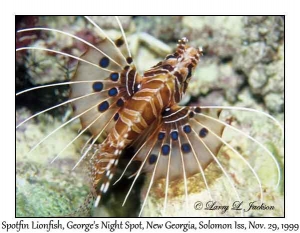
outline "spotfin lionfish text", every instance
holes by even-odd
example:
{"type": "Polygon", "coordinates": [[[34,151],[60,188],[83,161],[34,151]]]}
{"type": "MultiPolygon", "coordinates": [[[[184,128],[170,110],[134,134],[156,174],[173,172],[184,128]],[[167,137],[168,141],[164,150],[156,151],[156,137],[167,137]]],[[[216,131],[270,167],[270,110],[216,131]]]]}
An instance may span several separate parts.
{"type": "Polygon", "coordinates": [[[16,16],[16,137],[17,159],[16,200],[17,216],[221,216],[283,216],[283,110],[278,101],[283,94],[281,74],[283,67],[283,38],[279,32],[283,31],[283,19],[279,17],[196,17],[185,16],[159,17],[142,16],[134,17],[121,16],[57,17],[16,16]],[[238,209],[231,208],[240,204],[238,209]],[[225,212],[224,206],[230,206],[225,212]]]}

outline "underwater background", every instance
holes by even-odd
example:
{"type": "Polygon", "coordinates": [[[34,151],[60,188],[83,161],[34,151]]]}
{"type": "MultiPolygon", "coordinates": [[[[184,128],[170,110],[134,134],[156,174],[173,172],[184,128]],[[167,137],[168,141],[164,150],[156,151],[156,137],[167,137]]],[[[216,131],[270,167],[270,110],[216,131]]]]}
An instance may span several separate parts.
{"type": "MultiPolygon", "coordinates": [[[[277,16],[121,16],[120,19],[128,39],[135,63],[141,74],[174,51],[179,38],[187,37],[191,45],[203,48],[204,54],[190,83],[182,104],[187,105],[199,105],[238,106],[261,110],[272,115],[284,126],[284,17],[277,16]]],[[[88,171],[87,161],[73,171],[72,168],[80,157],[82,148],[90,135],[85,135],[68,148],[56,162],[50,163],[57,153],[77,135],[80,125],[78,121],[63,127],[36,149],[29,154],[30,148],[49,133],[71,118],[72,110],[67,106],[63,106],[34,118],[16,130],[16,205],[16,213],[17,217],[34,216],[59,216],[71,214],[83,203],[89,192],[88,171]]],[[[76,60],[46,52],[33,50],[16,52],[16,92],[36,86],[55,83],[70,80],[75,70],[76,60]]],[[[275,211],[269,212],[257,211],[247,213],[247,216],[284,216],[284,200],[283,173],[279,191],[268,188],[276,183],[277,175],[274,164],[268,156],[259,156],[263,152],[243,138],[232,139],[231,144],[250,160],[262,181],[266,203],[276,206],[275,211]]],[[[283,172],[283,143],[279,128],[265,117],[257,114],[238,111],[224,112],[224,119],[230,119],[245,132],[249,133],[270,149],[279,163],[283,172]]],[[[142,176],[123,208],[121,205],[132,180],[125,179],[116,186],[112,186],[109,194],[97,210],[92,211],[88,208],[76,214],[80,216],[136,216],[139,210],[140,201],[145,193],[143,183],[148,182],[147,176],[142,176]]],[[[92,43],[96,43],[100,39],[92,25],[81,16],[16,16],[16,29],[35,27],[43,27],[59,29],[81,37],[92,43]]],[[[17,124],[34,114],[68,99],[68,85],[41,89],[27,93],[16,98],[16,120],[17,124]]],[[[16,33],[16,47],[33,46],[52,49],[74,54],[80,56],[86,49],[85,45],[58,33],[39,31],[16,33]]],[[[235,156],[231,151],[224,149],[221,157],[232,175],[237,173],[236,182],[240,184],[241,199],[251,199],[257,188],[252,174],[239,160],[229,159],[235,156]]],[[[144,212],[144,216],[160,216],[163,203],[163,184],[158,182],[153,188],[144,212]]],[[[210,174],[208,180],[213,191],[221,200],[228,198],[224,190],[226,182],[216,166],[212,164],[205,173],[210,174]]],[[[167,214],[183,216],[184,212],[181,208],[183,200],[181,192],[182,181],[172,186],[173,192],[167,214]]],[[[208,199],[199,174],[189,178],[190,202],[208,199]]],[[[120,30],[114,18],[107,16],[93,16],[92,19],[113,38],[120,36],[120,30]]],[[[210,211],[191,211],[190,216],[214,216],[210,211]]],[[[227,213],[221,216],[235,216],[236,213],[227,213]]]]}

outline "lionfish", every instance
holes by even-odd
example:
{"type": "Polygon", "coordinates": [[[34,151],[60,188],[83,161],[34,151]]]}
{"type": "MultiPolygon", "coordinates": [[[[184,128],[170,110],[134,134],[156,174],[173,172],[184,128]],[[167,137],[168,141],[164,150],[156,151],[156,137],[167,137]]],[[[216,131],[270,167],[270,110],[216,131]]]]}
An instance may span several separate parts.
{"type": "MultiPolygon", "coordinates": [[[[84,17],[99,33],[100,40],[90,42],[79,35],[75,35],[58,29],[38,27],[26,28],[17,31],[17,36],[24,41],[31,39],[39,32],[50,32],[59,34],[62,38],[72,39],[84,45],[83,54],[78,56],[69,51],[60,51],[36,45],[32,46],[22,45],[16,48],[17,56],[26,56],[25,51],[43,52],[50,56],[61,56],[77,61],[76,70],[70,81],[33,87],[17,93],[18,97],[41,89],[66,85],[70,85],[69,100],[46,109],[17,122],[16,130],[22,129],[25,123],[49,111],[68,104],[72,106],[73,116],[33,145],[30,152],[34,150],[63,127],[69,125],[76,119],[80,119],[81,128],[77,135],[62,149],[52,161],[56,161],[71,144],[88,133],[92,134],[85,144],[80,157],[73,170],[87,158],[90,168],[89,177],[94,208],[101,204],[102,198],[108,191],[111,185],[120,181],[132,163],[138,162],[138,167],[132,176],[133,180],[129,190],[124,190],[124,204],[141,174],[147,173],[148,181],[143,190],[139,216],[141,216],[153,189],[155,197],[161,200],[156,211],[157,215],[166,216],[172,214],[168,209],[184,209],[186,215],[194,208],[194,204],[190,199],[193,193],[203,191],[208,203],[225,204],[236,201],[256,201],[258,205],[263,203],[266,187],[262,183],[260,176],[253,165],[253,157],[262,156],[275,165],[278,179],[274,186],[278,186],[281,180],[282,169],[277,157],[263,143],[239,129],[232,123],[234,117],[220,118],[225,111],[244,111],[252,113],[257,118],[265,117],[278,125],[278,121],[271,116],[258,110],[240,107],[220,106],[182,106],[181,102],[195,70],[203,56],[203,49],[190,46],[187,37],[179,39],[176,50],[142,74],[138,72],[131,54],[125,33],[118,17],[115,18],[121,32],[121,37],[113,39],[90,17],[84,17]],[[259,153],[246,156],[223,135],[225,131],[235,132],[237,139],[244,138],[255,144],[259,153]],[[243,165],[236,163],[241,169],[248,169],[253,178],[246,188],[236,175],[226,166],[226,160],[240,161],[243,165]],[[132,146],[134,150],[129,156],[129,160],[119,177],[115,178],[119,163],[124,155],[124,150],[132,146]],[[212,188],[215,178],[210,178],[218,170],[226,185],[216,190],[212,188]],[[244,200],[240,192],[253,192],[256,200],[244,200]],[[222,203],[218,201],[221,194],[217,192],[224,192],[222,203]],[[203,188],[189,187],[201,183],[203,188]],[[229,199],[224,203],[224,196],[229,199]]],[[[238,215],[244,216],[244,211],[236,211],[238,215]]],[[[205,216],[198,210],[198,216],[205,216]]]]}

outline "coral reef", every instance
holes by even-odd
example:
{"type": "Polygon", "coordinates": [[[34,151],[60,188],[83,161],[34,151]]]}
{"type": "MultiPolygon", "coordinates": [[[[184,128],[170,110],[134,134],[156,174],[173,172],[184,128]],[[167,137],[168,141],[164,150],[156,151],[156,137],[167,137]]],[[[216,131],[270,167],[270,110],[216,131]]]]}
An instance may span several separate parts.
{"type": "MultiPolygon", "coordinates": [[[[72,170],[80,155],[80,150],[78,146],[72,145],[65,150],[58,159],[52,163],[51,162],[55,157],[65,146],[70,141],[77,135],[76,132],[79,126],[78,122],[60,130],[55,135],[55,137],[49,137],[46,142],[30,152],[31,148],[50,132],[60,126],[62,122],[45,113],[37,119],[28,122],[20,127],[16,131],[16,156],[17,161],[16,166],[16,215],[19,217],[65,216],[73,212],[82,204],[89,191],[88,183],[86,183],[87,177],[87,169],[85,164],[73,171],[72,170]]],[[[24,108],[17,109],[16,116],[17,125],[30,116],[30,112],[24,108]]],[[[82,145],[87,138],[81,138],[78,144],[82,145]]],[[[81,213],[86,215],[89,213],[81,213]]]]}

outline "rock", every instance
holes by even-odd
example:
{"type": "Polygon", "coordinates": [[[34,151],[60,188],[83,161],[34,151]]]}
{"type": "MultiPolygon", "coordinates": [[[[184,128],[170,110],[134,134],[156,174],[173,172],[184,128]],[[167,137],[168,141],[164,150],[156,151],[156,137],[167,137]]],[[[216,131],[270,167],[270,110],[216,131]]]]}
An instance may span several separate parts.
{"type": "Polygon", "coordinates": [[[264,101],[268,109],[272,112],[282,112],[284,109],[284,101],[283,97],[279,94],[275,93],[270,93],[265,96],[264,97],[264,101]]]}
{"type": "MultiPolygon", "coordinates": [[[[60,129],[55,135],[55,137],[50,137],[41,145],[30,153],[29,152],[33,147],[49,133],[61,125],[61,122],[48,115],[43,115],[35,121],[28,121],[16,130],[16,145],[17,167],[16,181],[17,185],[16,190],[16,215],[19,217],[33,217],[48,216],[50,217],[67,215],[73,212],[82,204],[89,191],[88,189],[86,169],[84,163],[73,172],[71,168],[75,165],[79,158],[78,147],[72,145],[67,148],[54,163],[50,163],[53,158],[77,135],[77,131],[72,127],[60,129]]],[[[16,122],[20,124],[24,120],[30,116],[29,111],[23,108],[17,111],[17,117],[16,122]]],[[[84,137],[77,141],[80,145],[85,138],[84,137]]],[[[89,213],[81,213],[86,215],[89,213]]]]}

